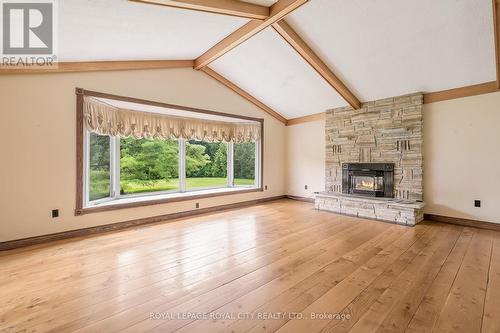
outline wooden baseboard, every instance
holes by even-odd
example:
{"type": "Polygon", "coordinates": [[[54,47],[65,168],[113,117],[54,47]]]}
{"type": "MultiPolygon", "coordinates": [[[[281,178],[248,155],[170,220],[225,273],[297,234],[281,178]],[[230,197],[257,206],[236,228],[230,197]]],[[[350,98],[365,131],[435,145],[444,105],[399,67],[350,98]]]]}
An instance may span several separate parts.
{"type": "Polygon", "coordinates": [[[301,201],[312,203],[314,203],[314,198],[311,198],[299,196],[290,195],[286,195],[287,198],[289,199],[301,201]]]}
{"type": "Polygon", "coordinates": [[[149,217],[127,221],[75,230],[27,238],[3,242],[0,242],[0,251],[9,250],[53,241],[66,239],[119,230],[137,226],[155,223],[164,222],[171,220],[225,210],[250,206],[281,199],[287,198],[286,194],[279,196],[258,199],[230,204],[216,206],[181,212],[149,217]]]}
{"type": "Polygon", "coordinates": [[[500,231],[500,224],[496,223],[489,222],[477,220],[460,218],[454,217],[444,216],[432,214],[424,214],[424,220],[428,220],[432,221],[459,225],[463,226],[474,227],[491,230],[500,231]]]}

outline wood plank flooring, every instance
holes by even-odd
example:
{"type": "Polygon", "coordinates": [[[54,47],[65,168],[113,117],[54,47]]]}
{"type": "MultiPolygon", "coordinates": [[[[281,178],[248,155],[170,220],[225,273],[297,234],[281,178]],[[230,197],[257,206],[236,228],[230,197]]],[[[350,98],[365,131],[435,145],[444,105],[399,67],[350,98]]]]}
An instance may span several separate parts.
{"type": "Polygon", "coordinates": [[[331,332],[500,332],[500,232],[446,224],[427,222],[413,228],[343,216],[314,210],[310,203],[288,200],[280,200],[269,203],[98,235],[54,242],[0,253],[0,332],[331,332]]]}

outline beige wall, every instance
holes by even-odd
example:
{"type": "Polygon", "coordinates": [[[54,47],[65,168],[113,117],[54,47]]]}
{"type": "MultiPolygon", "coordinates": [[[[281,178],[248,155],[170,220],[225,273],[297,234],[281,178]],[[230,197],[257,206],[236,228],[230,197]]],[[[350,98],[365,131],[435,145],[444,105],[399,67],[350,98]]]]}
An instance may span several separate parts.
{"type": "Polygon", "coordinates": [[[500,169],[500,93],[490,94],[434,103],[425,106],[424,111],[424,188],[425,200],[427,204],[426,213],[474,219],[492,222],[500,223],[500,177],[498,173],[500,169]],[[475,208],[473,204],[475,199],[482,200],[482,208],[475,208]]]}
{"type": "Polygon", "coordinates": [[[314,192],[320,192],[325,190],[325,121],[315,121],[287,127],[287,164],[287,176],[286,180],[287,194],[297,196],[312,198],[314,192]],[[309,188],[305,191],[305,185],[309,188]]]}
{"type": "MultiPolygon", "coordinates": [[[[204,74],[190,69],[163,70],[37,75],[0,76],[1,141],[0,180],[0,241],[4,241],[70,230],[194,209],[195,201],[191,201],[98,213],[77,217],[73,215],[75,196],[75,87],[232,113],[265,118],[265,148],[264,182],[269,191],[198,200],[202,208],[212,206],[286,194],[312,198],[313,192],[324,190],[325,156],[324,120],[285,127],[279,122],[204,74]],[[53,220],[49,214],[53,208],[59,208],[61,217],[53,220]]],[[[475,219],[500,223],[500,178],[497,174],[500,160],[500,93],[491,94],[430,104],[424,107],[425,174],[424,189],[427,213],[475,219]],[[473,199],[482,199],[482,208],[473,208],[473,199]]]]}
{"type": "MultiPolygon", "coordinates": [[[[424,106],[424,200],[427,205],[424,212],[428,213],[456,217],[467,218],[500,223],[500,177],[498,173],[500,169],[500,93],[490,94],[428,104],[424,106]],[[475,199],[482,200],[482,207],[476,209],[473,205],[475,199]]],[[[308,196],[312,193],[304,191],[304,183],[315,184],[314,191],[324,188],[324,121],[287,127],[287,195],[308,196]]]]}
{"type": "Polygon", "coordinates": [[[195,201],[191,201],[98,213],[74,217],[75,185],[75,87],[140,98],[263,118],[265,119],[264,176],[264,185],[268,185],[268,191],[197,200],[201,208],[285,194],[285,126],[203,73],[189,69],[161,70],[37,75],[0,76],[0,108],[1,112],[0,131],[2,138],[0,142],[1,159],[0,168],[0,242],[10,240],[70,230],[194,209],[195,201]],[[51,209],[60,208],[60,218],[51,219],[51,209]]]}

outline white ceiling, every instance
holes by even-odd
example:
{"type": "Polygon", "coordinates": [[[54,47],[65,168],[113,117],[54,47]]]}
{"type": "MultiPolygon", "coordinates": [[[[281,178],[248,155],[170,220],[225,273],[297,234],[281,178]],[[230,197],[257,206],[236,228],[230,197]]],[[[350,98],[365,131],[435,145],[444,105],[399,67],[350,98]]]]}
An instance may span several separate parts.
{"type": "Polygon", "coordinates": [[[248,20],[234,17],[147,4],[143,4],[124,0],[65,0],[58,1],[59,21],[59,61],[68,61],[125,60],[172,59],[194,59],[229,34],[247,22],[248,20]]]}
{"type": "MultiPolygon", "coordinates": [[[[429,92],[476,84],[495,80],[495,60],[491,0],[311,0],[286,17],[287,21],[342,80],[361,101],[366,101],[420,91],[429,92]]],[[[247,21],[240,18],[144,4],[121,0],[59,0],[59,60],[65,61],[160,59],[194,59],[247,21]]],[[[320,112],[347,104],[273,29],[268,28],[214,62],[209,66],[287,118],[292,118],[320,112]]],[[[270,7],[276,0],[246,0],[270,7]]]]}
{"type": "Polygon", "coordinates": [[[272,28],[268,28],[241,45],[227,53],[212,63],[210,67],[282,115],[286,118],[293,118],[322,111],[333,106],[342,106],[347,104],[282,38],[272,28]]]}
{"type": "Polygon", "coordinates": [[[287,21],[310,45],[361,101],[366,101],[420,91],[429,92],[470,85],[495,80],[495,59],[491,0],[315,0],[311,0],[287,17],[287,21]]]}

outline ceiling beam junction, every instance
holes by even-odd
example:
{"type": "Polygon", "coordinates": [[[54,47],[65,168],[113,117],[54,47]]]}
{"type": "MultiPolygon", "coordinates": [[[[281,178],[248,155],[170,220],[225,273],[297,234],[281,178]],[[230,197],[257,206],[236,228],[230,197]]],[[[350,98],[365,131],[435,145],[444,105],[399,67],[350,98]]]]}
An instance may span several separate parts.
{"type": "Polygon", "coordinates": [[[273,27],[306,62],[331,86],[355,109],[359,109],[361,106],[361,102],[333,72],[322,60],[308,45],[294,30],[284,19],[272,24],[273,27]]]}
{"type": "Polygon", "coordinates": [[[252,20],[247,23],[235,31],[219,42],[196,59],[194,68],[198,70],[206,66],[228,52],[266,28],[284,17],[308,1],[309,0],[280,0],[269,8],[271,14],[264,21],[252,20]]]}

